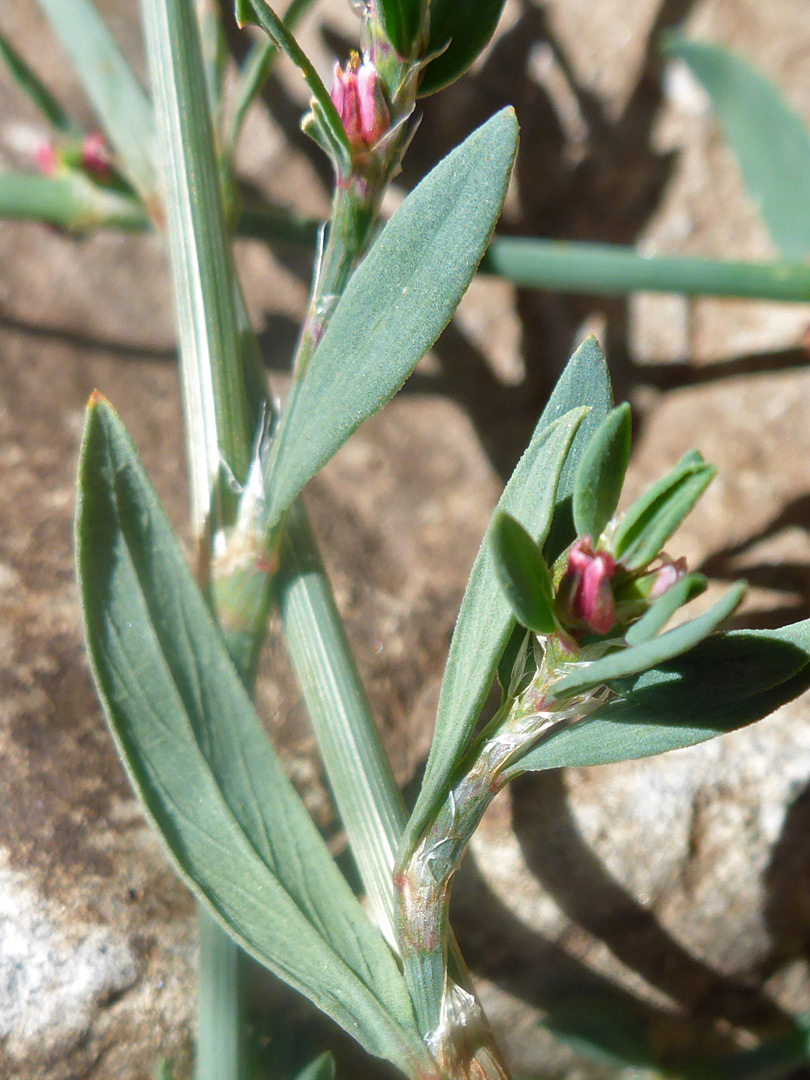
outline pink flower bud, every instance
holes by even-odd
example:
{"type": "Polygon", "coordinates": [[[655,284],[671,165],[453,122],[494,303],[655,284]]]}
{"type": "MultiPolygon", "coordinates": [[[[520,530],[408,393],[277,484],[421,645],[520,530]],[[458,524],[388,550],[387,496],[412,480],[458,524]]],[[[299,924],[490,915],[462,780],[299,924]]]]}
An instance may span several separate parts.
{"type": "Polygon", "coordinates": [[[368,59],[361,60],[358,54],[354,53],[344,71],[337,63],[334,70],[334,82],[331,96],[354,151],[370,150],[390,128],[390,115],[376,69],[368,59]]]}
{"type": "Polygon", "coordinates": [[[594,552],[590,538],[584,537],[574,543],[570,551],[568,567],[560,584],[559,595],[569,617],[594,633],[607,634],[615,623],[615,605],[611,582],[618,569],[616,562],[609,553],[602,551],[594,552]]]}
{"type": "Polygon", "coordinates": [[[674,561],[663,555],[664,562],[656,572],[654,582],[650,594],[652,600],[656,599],[662,595],[686,574],[688,570],[686,557],[674,561]]]}
{"type": "Polygon", "coordinates": [[[99,179],[107,179],[111,175],[112,165],[109,149],[103,135],[99,133],[91,133],[82,139],[80,163],[83,170],[99,179]]]}
{"type": "Polygon", "coordinates": [[[46,176],[54,176],[58,173],[60,166],[59,156],[53,144],[49,141],[44,141],[38,144],[34,151],[34,161],[40,172],[46,176]]]}

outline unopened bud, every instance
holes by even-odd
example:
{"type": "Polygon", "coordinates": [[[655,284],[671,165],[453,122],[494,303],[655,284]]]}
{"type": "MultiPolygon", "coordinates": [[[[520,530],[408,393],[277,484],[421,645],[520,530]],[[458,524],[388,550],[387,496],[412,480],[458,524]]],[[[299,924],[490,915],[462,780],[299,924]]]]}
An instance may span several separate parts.
{"type": "Polygon", "coordinates": [[[683,557],[674,562],[664,555],[664,562],[655,572],[654,582],[650,594],[651,599],[656,599],[664,593],[688,573],[687,559],[683,557]]]}
{"type": "Polygon", "coordinates": [[[34,161],[38,169],[43,175],[52,177],[58,173],[60,166],[60,160],[56,149],[53,143],[49,141],[43,141],[38,144],[34,150],[34,161]]]}
{"type": "Polygon", "coordinates": [[[112,162],[109,149],[103,135],[99,133],[93,133],[84,137],[81,144],[80,164],[83,170],[98,179],[108,179],[112,171],[112,162]]]}
{"type": "Polygon", "coordinates": [[[563,618],[580,625],[595,633],[602,634],[608,633],[616,622],[615,604],[611,583],[619,566],[608,552],[594,551],[589,537],[583,537],[575,542],[569,553],[568,567],[560,583],[559,597],[563,610],[563,618]]]}
{"type": "Polygon", "coordinates": [[[368,59],[363,60],[354,52],[344,71],[337,63],[334,70],[334,82],[331,96],[354,151],[370,150],[390,128],[390,113],[385,99],[376,68],[368,59]]]}

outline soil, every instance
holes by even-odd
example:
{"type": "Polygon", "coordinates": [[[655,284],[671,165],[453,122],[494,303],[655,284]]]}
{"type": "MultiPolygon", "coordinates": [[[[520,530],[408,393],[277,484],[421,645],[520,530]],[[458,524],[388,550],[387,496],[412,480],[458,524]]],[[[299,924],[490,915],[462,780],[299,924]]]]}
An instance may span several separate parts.
{"type": "MultiPolygon", "coordinates": [[[[4,494],[0,538],[0,1074],[27,1080],[146,1080],[165,1056],[181,1079],[191,1074],[197,927],[193,905],[138,811],[107,734],[84,657],[71,553],[75,463],[87,397],[98,387],[116,404],[184,541],[187,503],[170,284],[159,239],[106,233],[76,239],[35,224],[0,222],[0,469],[4,494]]],[[[810,616],[810,375],[805,344],[810,306],[643,295],[623,299],[524,291],[483,276],[474,283],[452,325],[397,399],[358,433],[311,486],[307,499],[366,684],[399,780],[412,793],[428,748],[443,662],[466,577],[502,483],[518,458],[558,372],[581,336],[594,330],[607,351],[618,393],[634,405],[636,439],[628,495],[634,494],[693,446],[718,465],[718,478],[681,533],[679,551],[719,582],[745,575],[752,587],[739,623],[767,627],[810,616]]],[[[614,1067],[576,1054],[563,1034],[579,1024],[628,1031],[628,1015],[648,1033],[659,1059],[742,1046],[790,1029],[790,1018],[810,1008],[810,854],[810,703],[805,698],[748,731],[650,761],[529,777],[495,801],[456,884],[455,927],[515,1073],[527,1077],[600,1076],[614,1067]]],[[[521,153],[501,228],[505,233],[639,245],[644,252],[764,260],[776,255],[702,94],[682,69],[664,64],[656,42],[668,26],[734,46],[776,81],[810,124],[810,22],[804,0],[546,0],[508,0],[497,39],[469,76],[424,104],[422,122],[396,189],[401,193],[501,104],[515,104],[522,127],[521,153]]],[[[327,167],[296,127],[306,95],[284,64],[249,122],[241,150],[246,183],[281,205],[316,216],[328,208],[327,167]]],[[[279,394],[307,292],[309,256],[242,240],[236,250],[249,307],[279,394]]],[[[318,821],[328,827],[332,811],[311,737],[275,630],[262,667],[259,704],[290,773],[318,821]]],[[[91,127],[93,114],[34,0],[18,0],[0,10],[0,26],[81,121],[91,127]]],[[[42,122],[4,71],[0,71],[0,168],[20,168],[42,122]]],[[[306,44],[323,71],[350,47],[355,21],[343,0],[328,0],[306,24],[306,44]]],[[[303,1023],[304,1005],[255,972],[254,998],[271,1000],[277,1027],[259,1033],[280,1058],[280,1031],[303,1023]]],[[[139,71],[143,68],[136,5],[109,0],[98,4],[139,71]]],[[[317,1024],[303,1029],[310,1049],[333,1034],[317,1024]]],[[[342,1075],[361,1075],[361,1066],[344,1055],[342,1075]]]]}

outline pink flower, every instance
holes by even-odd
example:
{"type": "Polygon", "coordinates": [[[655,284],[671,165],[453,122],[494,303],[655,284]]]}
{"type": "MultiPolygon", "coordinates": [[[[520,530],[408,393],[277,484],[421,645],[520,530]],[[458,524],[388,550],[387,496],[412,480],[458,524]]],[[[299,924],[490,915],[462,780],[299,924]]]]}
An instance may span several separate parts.
{"type": "Polygon", "coordinates": [[[81,166],[84,171],[99,179],[108,179],[111,173],[112,167],[109,149],[103,135],[99,133],[93,133],[84,137],[81,144],[81,166]]]}
{"type": "Polygon", "coordinates": [[[390,115],[376,69],[368,59],[362,59],[354,52],[344,71],[337,62],[334,71],[334,82],[331,96],[354,151],[370,150],[390,128],[390,115]]]}
{"type": "Polygon", "coordinates": [[[687,562],[685,556],[674,562],[666,556],[662,556],[664,562],[655,573],[655,579],[649,597],[654,600],[662,595],[686,574],[688,570],[687,562]]]}
{"type": "Polygon", "coordinates": [[[560,584],[559,595],[568,617],[594,633],[607,634],[614,625],[616,617],[611,581],[619,568],[610,553],[602,551],[594,552],[590,537],[583,537],[575,542],[570,551],[567,570],[560,584]]]}
{"type": "Polygon", "coordinates": [[[34,160],[36,165],[40,172],[46,176],[54,176],[59,172],[60,164],[59,156],[53,144],[49,141],[43,141],[36,146],[34,153],[34,160]]]}

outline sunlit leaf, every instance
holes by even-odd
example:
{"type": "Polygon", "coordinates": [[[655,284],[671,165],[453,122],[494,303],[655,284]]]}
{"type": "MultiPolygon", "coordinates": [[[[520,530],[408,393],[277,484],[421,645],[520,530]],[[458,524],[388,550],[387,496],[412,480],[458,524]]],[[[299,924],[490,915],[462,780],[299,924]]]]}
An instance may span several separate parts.
{"type": "Polygon", "coordinates": [[[82,453],[77,531],[77,556],[87,642],[94,675],[116,743],[145,810],[162,837],[177,870],[197,896],[243,947],[341,1023],[372,1052],[400,1064],[426,1060],[403,980],[387,946],[352,895],[281,766],[184,559],[178,543],[125,430],[109,404],[97,399],[90,409],[82,453]]]}
{"type": "Polygon", "coordinates": [[[778,249],[785,258],[806,259],[810,250],[810,137],[806,124],[788,103],[782,91],[748,62],[724,47],[704,42],[690,41],[675,32],[664,38],[664,47],[668,55],[682,59],[708,92],[729,144],[737,157],[746,184],[778,249]]]}
{"type": "Polygon", "coordinates": [[[475,272],[501,210],[517,146],[517,126],[513,110],[505,109],[480,128],[438,165],[404,201],[348,284],[290,406],[285,410],[268,459],[266,473],[267,502],[265,528],[271,528],[307,482],[362,423],[389,401],[446,326],[475,272]]]}
{"type": "Polygon", "coordinates": [[[545,740],[509,770],[509,774],[567,766],[589,766],[639,758],[689,746],[763,718],[810,687],[810,619],[775,631],[735,631],[709,638],[678,658],[638,676],[613,684],[621,696],[580,721],[551,733],[545,740]]]}

